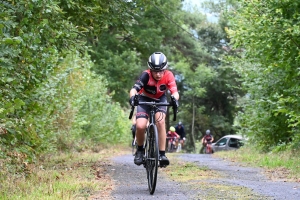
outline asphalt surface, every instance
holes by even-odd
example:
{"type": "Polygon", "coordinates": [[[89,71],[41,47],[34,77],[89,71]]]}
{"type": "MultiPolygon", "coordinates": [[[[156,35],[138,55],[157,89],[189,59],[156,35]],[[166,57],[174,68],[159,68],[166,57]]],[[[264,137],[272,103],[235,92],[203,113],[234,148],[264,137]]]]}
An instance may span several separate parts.
{"type": "MultiPolygon", "coordinates": [[[[181,160],[194,163],[200,166],[205,166],[223,175],[219,178],[207,181],[212,183],[219,183],[227,185],[242,186],[251,189],[254,193],[259,194],[259,198],[255,196],[246,199],[253,199],[296,200],[300,200],[300,183],[290,182],[286,182],[283,180],[274,181],[267,178],[264,174],[262,169],[256,168],[244,167],[237,163],[229,162],[218,158],[214,158],[212,155],[198,154],[177,154],[177,157],[181,160]]],[[[124,200],[139,199],[147,200],[148,199],[173,199],[171,200],[199,199],[198,194],[206,191],[196,191],[191,188],[185,187],[184,183],[180,183],[170,180],[164,173],[162,169],[159,169],[156,190],[153,196],[149,194],[147,182],[146,171],[143,166],[136,166],[133,162],[133,155],[126,155],[124,156],[119,156],[112,159],[112,165],[108,166],[107,170],[114,181],[116,186],[111,195],[111,199],[120,199],[124,200]]],[[[225,198],[216,198],[220,200],[225,198]]],[[[234,197],[229,199],[235,199],[234,197]]]]}

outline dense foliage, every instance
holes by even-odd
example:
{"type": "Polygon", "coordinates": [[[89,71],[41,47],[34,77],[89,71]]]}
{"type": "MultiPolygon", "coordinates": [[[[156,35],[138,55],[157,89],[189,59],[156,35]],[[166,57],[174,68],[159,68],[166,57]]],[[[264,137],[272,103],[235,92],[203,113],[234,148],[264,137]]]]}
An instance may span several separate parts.
{"type": "MultiPolygon", "coordinates": [[[[103,78],[92,73],[90,69],[93,65],[85,52],[88,48],[85,41],[88,35],[98,33],[100,25],[96,19],[102,16],[101,21],[105,24],[122,16],[107,17],[110,10],[100,5],[99,1],[87,2],[83,1],[75,5],[73,1],[24,1],[2,1],[0,5],[1,12],[0,16],[0,97],[0,157],[13,162],[24,162],[33,161],[38,154],[48,151],[65,150],[72,148],[79,150],[83,149],[87,144],[108,143],[122,142],[127,134],[126,128],[129,122],[122,120],[126,117],[118,103],[113,103],[111,99],[107,94],[107,82],[103,78]],[[79,16],[75,12],[89,13],[90,24],[83,21],[86,15],[79,16]],[[94,27],[98,31],[91,31],[94,27]]],[[[115,6],[115,2],[100,2],[111,7],[115,6]]]]}
{"type": "Polygon", "coordinates": [[[237,2],[234,7],[234,12],[230,12],[231,18],[231,25],[228,31],[235,49],[241,51],[240,55],[240,59],[235,59],[234,69],[243,77],[243,86],[247,89],[248,93],[241,103],[243,110],[239,115],[239,125],[242,127],[241,132],[252,138],[263,150],[268,150],[284,148],[288,145],[294,148],[299,148],[300,141],[299,132],[299,111],[300,105],[299,92],[299,63],[300,33],[299,29],[300,21],[300,2],[291,0],[278,1],[274,0],[269,0],[261,1],[257,0],[251,1],[242,0],[237,2]]]}

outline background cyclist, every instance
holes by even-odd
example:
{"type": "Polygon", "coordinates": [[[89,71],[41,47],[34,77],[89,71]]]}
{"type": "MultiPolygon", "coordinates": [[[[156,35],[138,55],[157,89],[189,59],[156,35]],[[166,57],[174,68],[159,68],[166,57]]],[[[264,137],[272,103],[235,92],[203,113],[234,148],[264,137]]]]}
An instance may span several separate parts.
{"type": "MultiPolygon", "coordinates": [[[[150,101],[163,102],[167,102],[167,98],[166,93],[168,89],[177,101],[179,98],[179,94],[177,90],[177,87],[173,73],[171,71],[167,70],[168,64],[166,56],[160,52],[155,52],[149,57],[148,64],[149,69],[142,72],[142,73],[130,91],[130,99],[129,101],[130,105],[135,106],[134,97],[136,94],[140,94],[140,99],[138,100],[145,102],[150,101]]],[[[137,150],[135,154],[134,163],[137,165],[141,165],[143,162],[143,157],[144,153],[143,144],[145,135],[144,133],[147,125],[149,109],[149,106],[143,105],[137,106],[136,121],[136,135],[138,146],[137,150]]],[[[165,106],[160,106],[155,115],[158,132],[159,146],[159,157],[160,165],[169,165],[169,161],[165,154],[166,143],[165,122],[165,118],[167,107],[165,106]]],[[[178,101],[176,105],[178,108],[178,101]]]]}
{"type": "Polygon", "coordinates": [[[168,143],[168,147],[171,151],[172,150],[171,147],[172,147],[171,144],[173,145],[173,148],[176,147],[174,148],[178,147],[178,141],[180,137],[175,131],[175,129],[172,125],[167,133],[168,143]]]}
{"type": "Polygon", "coordinates": [[[210,130],[206,130],[206,133],[202,139],[202,143],[204,147],[204,150],[207,144],[211,144],[214,140],[213,136],[210,132],[210,130]]]}
{"type": "Polygon", "coordinates": [[[180,122],[176,125],[175,130],[178,135],[180,135],[180,139],[181,147],[183,150],[185,139],[186,141],[186,135],[184,127],[181,121],[178,121],[180,122]]]}

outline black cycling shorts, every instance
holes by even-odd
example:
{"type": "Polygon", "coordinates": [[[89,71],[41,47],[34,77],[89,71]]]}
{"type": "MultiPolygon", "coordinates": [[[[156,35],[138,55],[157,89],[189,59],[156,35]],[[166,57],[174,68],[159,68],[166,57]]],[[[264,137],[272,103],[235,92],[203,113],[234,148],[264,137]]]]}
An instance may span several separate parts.
{"type": "MultiPolygon", "coordinates": [[[[144,118],[148,119],[150,111],[150,106],[144,105],[138,105],[137,108],[136,119],[140,118],[144,118]]],[[[139,97],[139,101],[142,102],[147,102],[151,101],[160,102],[167,102],[167,98],[166,95],[163,95],[159,100],[155,100],[151,98],[144,96],[140,95],[139,97]]],[[[155,113],[160,112],[165,113],[166,115],[167,107],[168,106],[158,106],[157,111],[156,109],[155,113]]]]}

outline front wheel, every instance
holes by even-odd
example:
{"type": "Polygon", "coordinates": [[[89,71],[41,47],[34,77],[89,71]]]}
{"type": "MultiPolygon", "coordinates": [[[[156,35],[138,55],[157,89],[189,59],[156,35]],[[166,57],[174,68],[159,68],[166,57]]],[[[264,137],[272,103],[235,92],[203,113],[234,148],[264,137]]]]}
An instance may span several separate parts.
{"type": "Polygon", "coordinates": [[[150,194],[153,194],[155,191],[157,179],[158,161],[159,157],[158,142],[158,133],[157,128],[155,125],[151,125],[148,130],[147,140],[146,155],[146,161],[145,165],[147,173],[148,185],[148,187],[150,194]]]}

